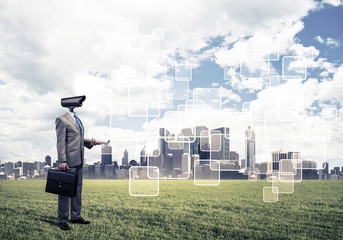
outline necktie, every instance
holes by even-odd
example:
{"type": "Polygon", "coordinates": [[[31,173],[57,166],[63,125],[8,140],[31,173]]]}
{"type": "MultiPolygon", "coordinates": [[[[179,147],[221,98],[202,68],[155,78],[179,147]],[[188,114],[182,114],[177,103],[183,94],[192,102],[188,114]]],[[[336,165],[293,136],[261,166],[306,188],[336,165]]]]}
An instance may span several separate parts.
{"type": "Polygon", "coordinates": [[[74,117],[79,128],[80,129],[80,133],[82,133],[82,129],[80,121],[77,115],[74,113],[74,117]]]}

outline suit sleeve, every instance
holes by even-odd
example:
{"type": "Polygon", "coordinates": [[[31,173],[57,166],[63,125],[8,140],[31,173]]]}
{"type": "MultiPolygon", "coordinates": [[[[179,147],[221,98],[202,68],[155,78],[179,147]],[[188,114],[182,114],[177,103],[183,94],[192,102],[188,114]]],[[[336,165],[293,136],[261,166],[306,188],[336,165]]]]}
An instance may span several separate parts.
{"type": "Polygon", "coordinates": [[[86,148],[90,149],[94,146],[91,144],[91,140],[89,139],[84,139],[84,145],[86,148]]]}
{"type": "Polygon", "coordinates": [[[55,122],[56,126],[57,145],[57,147],[58,163],[60,163],[67,162],[66,155],[66,127],[62,120],[59,118],[57,118],[55,122]]]}

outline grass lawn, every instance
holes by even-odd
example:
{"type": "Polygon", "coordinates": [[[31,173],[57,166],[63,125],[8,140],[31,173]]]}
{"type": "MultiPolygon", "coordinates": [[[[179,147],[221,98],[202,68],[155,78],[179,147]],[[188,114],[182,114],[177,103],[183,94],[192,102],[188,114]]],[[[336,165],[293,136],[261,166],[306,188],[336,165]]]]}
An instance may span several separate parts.
{"type": "Polygon", "coordinates": [[[271,203],[262,202],[263,187],[272,185],[264,181],[228,180],[221,181],[219,186],[213,187],[195,186],[192,180],[161,180],[158,197],[133,197],[129,195],[129,180],[83,180],[83,205],[82,214],[85,219],[91,221],[91,225],[80,225],[70,224],[72,230],[67,232],[60,230],[57,225],[57,195],[44,193],[45,185],[45,180],[27,180],[25,181],[0,181],[0,239],[343,239],[343,181],[305,181],[295,184],[294,194],[279,194],[279,202],[271,203]]]}

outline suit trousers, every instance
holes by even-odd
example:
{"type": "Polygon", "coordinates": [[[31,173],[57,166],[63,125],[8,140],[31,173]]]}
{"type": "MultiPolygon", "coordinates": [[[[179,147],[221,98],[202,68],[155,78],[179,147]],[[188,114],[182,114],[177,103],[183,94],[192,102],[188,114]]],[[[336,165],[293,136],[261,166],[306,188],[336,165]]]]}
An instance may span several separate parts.
{"type": "Polygon", "coordinates": [[[80,167],[75,167],[78,174],[78,180],[77,191],[76,196],[71,198],[67,196],[59,195],[58,196],[58,223],[67,223],[69,215],[69,205],[70,203],[71,213],[71,220],[77,220],[81,218],[81,208],[82,204],[81,203],[82,183],[82,166],[78,166],[80,167]]]}

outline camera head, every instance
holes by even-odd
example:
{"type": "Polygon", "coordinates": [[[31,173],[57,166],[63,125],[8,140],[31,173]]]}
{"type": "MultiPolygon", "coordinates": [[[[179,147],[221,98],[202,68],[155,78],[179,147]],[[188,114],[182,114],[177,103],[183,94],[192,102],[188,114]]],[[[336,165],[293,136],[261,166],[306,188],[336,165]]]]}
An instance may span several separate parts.
{"type": "Polygon", "coordinates": [[[70,111],[73,112],[73,109],[76,107],[81,107],[83,102],[84,100],[85,102],[86,96],[84,95],[80,96],[77,96],[73,97],[63,98],[61,99],[61,103],[62,107],[66,107],[69,108],[70,111]]]}

